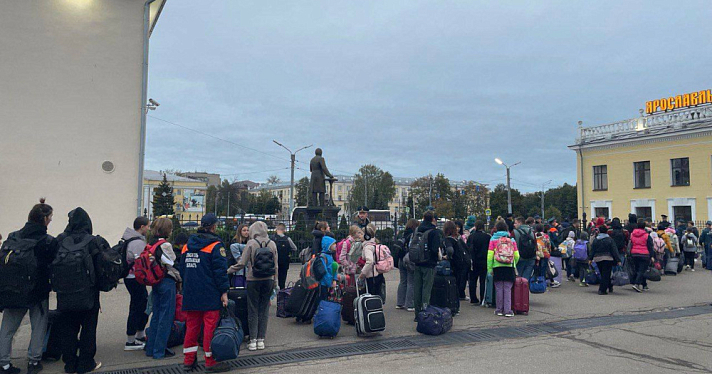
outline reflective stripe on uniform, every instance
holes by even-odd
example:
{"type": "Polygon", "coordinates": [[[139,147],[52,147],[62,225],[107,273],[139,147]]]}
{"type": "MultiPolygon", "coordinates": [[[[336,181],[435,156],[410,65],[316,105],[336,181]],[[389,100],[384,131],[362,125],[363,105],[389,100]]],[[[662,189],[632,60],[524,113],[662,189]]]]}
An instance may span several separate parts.
{"type": "Polygon", "coordinates": [[[184,355],[186,353],[194,353],[198,351],[198,346],[196,346],[192,347],[184,348],[183,351],[184,355]]]}
{"type": "Polygon", "coordinates": [[[205,352],[205,357],[210,357],[212,356],[212,352],[205,352]]]}

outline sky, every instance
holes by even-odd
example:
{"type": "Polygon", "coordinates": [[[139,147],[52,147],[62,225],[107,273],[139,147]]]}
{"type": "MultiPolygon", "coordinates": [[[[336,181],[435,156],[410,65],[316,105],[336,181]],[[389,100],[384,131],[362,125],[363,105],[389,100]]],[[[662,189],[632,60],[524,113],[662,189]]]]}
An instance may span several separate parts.
{"type": "Polygon", "coordinates": [[[289,182],[289,153],[272,142],[273,138],[293,150],[310,144],[315,146],[297,154],[296,180],[308,174],[308,163],[315,147],[322,147],[328,168],[335,174],[354,175],[362,164],[373,164],[401,178],[441,173],[452,180],[472,180],[493,185],[505,182],[505,168],[494,162],[495,156],[512,165],[512,187],[532,192],[551,179],[553,186],[576,181],[576,156],[567,146],[575,142],[579,119],[588,127],[635,117],[648,100],[710,88],[712,9],[707,1],[457,1],[337,1],[168,0],[150,40],[149,95],[161,105],[148,116],[146,165],[147,169],[218,172],[226,179],[265,181],[271,174],[289,182]]]}

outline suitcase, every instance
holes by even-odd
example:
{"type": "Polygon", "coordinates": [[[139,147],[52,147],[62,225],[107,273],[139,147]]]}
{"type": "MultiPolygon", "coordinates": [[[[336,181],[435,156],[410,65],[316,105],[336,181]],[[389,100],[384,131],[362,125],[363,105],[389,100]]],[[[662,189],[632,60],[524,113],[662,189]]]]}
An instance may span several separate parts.
{"type": "Polygon", "coordinates": [[[235,309],[234,314],[240,321],[245,336],[249,336],[248,308],[247,301],[247,288],[230,288],[228,292],[228,299],[235,302],[235,309]]]}
{"type": "Polygon", "coordinates": [[[453,322],[452,314],[448,308],[441,308],[430,305],[425,307],[425,309],[418,314],[416,318],[417,322],[417,332],[428,335],[440,335],[447,332],[452,328],[453,322]]]}
{"type": "Polygon", "coordinates": [[[355,316],[353,311],[354,301],[356,299],[357,295],[356,287],[347,285],[344,289],[342,299],[341,317],[347,324],[351,325],[355,325],[355,316]]]}
{"type": "Polygon", "coordinates": [[[512,295],[512,309],[515,314],[523,314],[527,315],[529,311],[529,287],[528,280],[524,278],[520,277],[516,277],[511,295],[512,295]]]}
{"type": "Polygon", "coordinates": [[[430,300],[430,305],[443,308],[449,308],[453,315],[459,313],[460,304],[459,295],[457,287],[457,282],[455,276],[443,276],[435,275],[430,300]]]}
{"type": "Polygon", "coordinates": [[[299,279],[293,286],[291,290],[290,295],[285,304],[285,312],[293,316],[297,315],[307,294],[307,290],[303,287],[299,279]]]}
{"type": "Polygon", "coordinates": [[[485,289],[485,297],[483,301],[482,300],[482,305],[490,307],[495,307],[495,300],[496,302],[494,283],[492,274],[487,274],[486,278],[485,289]]]}
{"type": "Polygon", "coordinates": [[[310,290],[305,289],[306,293],[298,312],[295,315],[297,322],[310,322],[315,314],[320,300],[320,287],[310,290]]]}
{"type": "Polygon", "coordinates": [[[49,310],[48,315],[48,324],[44,344],[42,360],[51,361],[57,361],[61,359],[62,353],[62,345],[61,328],[56,324],[60,318],[61,314],[58,310],[49,310]]]}
{"type": "Polygon", "coordinates": [[[671,257],[673,258],[668,258],[665,268],[665,274],[668,275],[677,275],[678,273],[677,271],[680,260],[680,259],[676,257],[671,257]]]}
{"type": "Polygon", "coordinates": [[[334,338],[339,332],[341,324],[341,318],[342,304],[331,301],[323,300],[319,302],[316,314],[313,316],[313,325],[314,333],[320,337],[327,337],[334,338]]]}
{"type": "Polygon", "coordinates": [[[354,302],[355,325],[357,334],[359,336],[368,335],[385,330],[385,318],[382,299],[378,296],[371,295],[368,291],[368,287],[366,284],[366,293],[360,295],[357,286],[357,296],[354,302]]]}
{"type": "Polygon", "coordinates": [[[286,310],[286,306],[291,295],[293,288],[293,284],[290,283],[289,287],[286,288],[277,292],[277,307],[276,316],[280,318],[289,318],[295,316],[286,310]]]}
{"type": "Polygon", "coordinates": [[[677,272],[679,275],[683,270],[685,265],[684,256],[681,252],[676,258],[678,259],[677,272]]]}

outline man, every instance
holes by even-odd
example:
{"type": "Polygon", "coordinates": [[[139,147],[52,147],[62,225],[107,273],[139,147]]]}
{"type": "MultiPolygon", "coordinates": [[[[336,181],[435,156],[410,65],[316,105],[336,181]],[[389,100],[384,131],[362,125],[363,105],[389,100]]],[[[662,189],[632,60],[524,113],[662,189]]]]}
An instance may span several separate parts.
{"type": "Polygon", "coordinates": [[[538,214],[534,216],[533,219],[532,225],[535,225],[542,224],[542,220],[540,216],[538,214]]]}
{"type": "Polygon", "coordinates": [[[421,240],[425,240],[427,244],[427,255],[430,257],[426,263],[416,266],[414,273],[414,304],[416,317],[421,310],[430,303],[431,292],[435,276],[435,267],[438,261],[438,251],[442,244],[443,232],[435,226],[436,218],[433,211],[426,211],[423,217],[423,221],[416,231],[424,234],[421,240]]]}
{"type": "Polygon", "coordinates": [[[366,206],[361,206],[359,207],[358,208],[358,213],[357,220],[352,224],[359,226],[363,231],[367,227],[370,222],[368,215],[369,215],[369,208],[366,206]]]}
{"type": "Polygon", "coordinates": [[[664,214],[662,214],[661,217],[662,220],[661,221],[658,225],[660,228],[661,226],[663,230],[667,229],[672,224],[667,220],[668,216],[664,214]]]}
{"type": "Polygon", "coordinates": [[[286,284],[287,273],[289,269],[290,260],[292,252],[297,252],[297,248],[293,241],[285,234],[286,230],[286,227],[284,223],[279,223],[276,227],[276,233],[272,239],[275,243],[277,247],[278,257],[278,285],[280,289],[284,289],[286,284]]]}
{"type": "Polygon", "coordinates": [[[136,281],[133,269],[133,264],[145,248],[147,243],[145,236],[149,230],[149,221],[147,217],[140,216],[135,219],[132,228],[128,226],[122,236],[126,250],[126,261],[131,265],[131,269],[124,282],[130,296],[129,314],[127,319],[126,330],[127,339],[124,349],[125,351],[142,350],[145,344],[145,328],[148,321],[148,316],[145,311],[147,306],[148,295],[146,286],[140,284],[136,281]]]}
{"type": "Polygon", "coordinates": [[[699,242],[702,246],[705,259],[702,266],[709,270],[712,270],[712,221],[707,221],[706,226],[703,230],[699,238],[699,242]]]}
{"type": "Polygon", "coordinates": [[[687,226],[684,220],[678,218],[677,222],[676,233],[678,237],[680,244],[681,249],[683,246],[683,237],[685,236],[686,232],[687,226]]]}
{"type": "Polygon", "coordinates": [[[562,240],[559,240],[561,227],[560,226],[557,219],[554,216],[547,221],[550,226],[550,229],[548,234],[549,236],[552,247],[554,248],[558,246],[562,240]]]}
{"type": "Polygon", "coordinates": [[[508,227],[509,232],[511,233],[514,229],[514,222],[513,215],[512,213],[508,213],[506,216],[506,217],[505,221],[508,227]]]}
{"type": "Polygon", "coordinates": [[[333,178],[332,174],[329,171],[325,164],[325,160],[322,156],[322,151],[320,147],[315,150],[315,156],[311,159],[310,164],[311,179],[310,180],[310,189],[312,197],[310,203],[315,206],[325,206],[325,201],[324,201],[326,189],[325,188],[325,176],[333,178]]]}
{"type": "Polygon", "coordinates": [[[227,292],[229,288],[227,269],[226,249],[220,239],[215,233],[218,220],[214,213],[208,213],[201,218],[201,226],[196,234],[191,235],[188,242],[182,249],[181,274],[183,281],[183,310],[187,312],[186,331],[184,343],[184,368],[187,372],[197,368],[198,337],[203,329],[203,347],[205,354],[205,366],[207,372],[222,372],[230,369],[225,362],[217,363],[212,357],[211,342],[214,331],[220,319],[220,310],[228,304],[227,292]]]}
{"type": "Polygon", "coordinates": [[[535,222],[534,218],[529,217],[525,221],[523,217],[518,217],[515,223],[514,236],[520,256],[520,258],[516,265],[518,274],[525,279],[530,279],[533,273],[536,261],[536,255],[537,245],[534,233],[531,226],[535,222]]]}
{"type": "Polygon", "coordinates": [[[467,245],[472,261],[472,270],[470,273],[469,281],[470,303],[477,304],[484,298],[485,292],[485,286],[487,270],[487,253],[491,236],[484,231],[484,222],[480,220],[474,222],[474,230],[467,239],[467,245]],[[476,290],[478,280],[480,284],[480,298],[478,299],[476,290]]]}
{"type": "Polygon", "coordinates": [[[687,228],[693,231],[692,232],[694,235],[699,238],[699,233],[700,235],[698,228],[694,226],[694,221],[691,220],[687,222],[687,228]]]}
{"type": "Polygon", "coordinates": [[[565,228],[560,232],[559,237],[561,241],[566,240],[568,237],[569,232],[574,232],[575,236],[574,239],[576,240],[580,238],[581,231],[580,226],[580,220],[577,219],[573,221],[573,222],[570,226],[565,228]]]}

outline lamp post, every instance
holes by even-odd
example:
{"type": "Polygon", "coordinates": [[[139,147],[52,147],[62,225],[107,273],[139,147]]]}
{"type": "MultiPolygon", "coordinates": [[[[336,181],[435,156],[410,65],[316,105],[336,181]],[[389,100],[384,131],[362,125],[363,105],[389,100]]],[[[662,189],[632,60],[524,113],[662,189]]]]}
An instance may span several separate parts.
{"type": "Polygon", "coordinates": [[[288,148],[275,140],[273,140],[274,143],[288,151],[290,153],[291,167],[290,190],[289,213],[290,219],[294,208],[294,179],[295,159],[295,155],[300,151],[309,148],[313,146],[313,144],[308,146],[303,147],[293,152],[288,148]]]}
{"type": "Polygon", "coordinates": [[[507,176],[507,186],[508,208],[508,213],[511,214],[512,212],[511,192],[510,175],[510,168],[515,166],[521,163],[522,162],[516,162],[516,163],[509,166],[502,161],[501,159],[497,158],[495,158],[495,162],[500,165],[502,165],[506,168],[507,176]]]}
{"type": "Polygon", "coordinates": [[[545,199],[544,190],[545,186],[552,182],[552,180],[550,180],[542,184],[541,195],[541,215],[543,221],[545,218],[545,199]]]}

